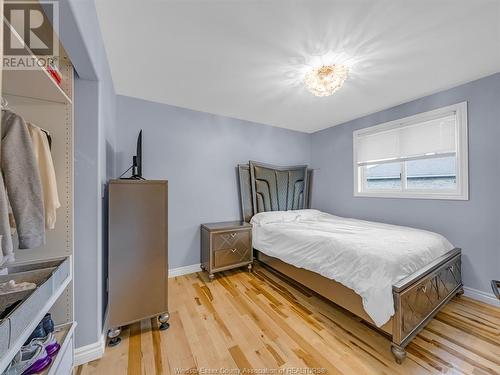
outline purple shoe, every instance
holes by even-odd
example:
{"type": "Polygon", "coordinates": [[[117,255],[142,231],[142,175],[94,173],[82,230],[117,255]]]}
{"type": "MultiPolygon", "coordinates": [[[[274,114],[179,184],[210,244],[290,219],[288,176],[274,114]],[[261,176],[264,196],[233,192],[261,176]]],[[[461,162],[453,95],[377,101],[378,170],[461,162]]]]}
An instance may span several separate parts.
{"type": "Polygon", "coordinates": [[[53,333],[49,333],[48,335],[42,338],[33,339],[31,342],[32,344],[37,343],[43,345],[46,350],[47,354],[51,357],[55,356],[59,350],[60,346],[56,340],[56,339],[53,333]]]}
{"type": "Polygon", "coordinates": [[[27,346],[23,346],[19,352],[17,353],[4,374],[11,375],[17,375],[22,374],[24,375],[35,374],[42,371],[48,367],[52,360],[45,350],[44,346],[38,343],[34,343],[27,346]]]}
{"type": "Polygon", "coordinates": [[[56,341],[55,343],[47,345],[46,348],[47,353],[50,357],[54,357],[58,352],[60,348],[60,346],[56,341]]]}
{"type": "Polygon", "coordinates": [[[47,368],[51,363],[52,362],[52,358],[47,354],[45,354],[45,357],[39,359],[25,371],[21,374],[24,375],[30,375],[37,374],[41,372],[47,368]]]}

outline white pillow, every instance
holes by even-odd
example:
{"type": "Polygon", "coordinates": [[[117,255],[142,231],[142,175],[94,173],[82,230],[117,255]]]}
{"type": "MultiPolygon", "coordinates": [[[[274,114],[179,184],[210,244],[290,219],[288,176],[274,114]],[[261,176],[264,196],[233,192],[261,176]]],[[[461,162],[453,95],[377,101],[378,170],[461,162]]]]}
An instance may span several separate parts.
{"type": "Polygon", "coordinates": [[[276,223],[282,223],[298,221],[307,220],[311,220],[316,218],[323,213],[317,210],[311,209],[305,209],[303,210],[277,211],[262,212],[257,214],[252,217],[251,222],[252,224],[261,225],[276,223]]]}
{"type": "Polygon", "coordinates": [[[270,211],[268,212],[262,212],[257,214],[252,217],[251,222],[253,224],[262,225],[267,224],[278,223],[291,222],[297,219],[298,215],[292,211],[270,211]]]}

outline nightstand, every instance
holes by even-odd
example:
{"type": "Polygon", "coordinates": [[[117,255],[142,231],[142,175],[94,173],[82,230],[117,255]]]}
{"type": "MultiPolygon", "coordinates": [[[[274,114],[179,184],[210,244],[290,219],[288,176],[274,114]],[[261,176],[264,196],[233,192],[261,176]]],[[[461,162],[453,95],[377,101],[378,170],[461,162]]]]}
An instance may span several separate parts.
{"type": "Polygon", "coordinates": [[[232,221],[230,222],[209,223],[201,225],[201,268],[209,273],[209,278],[211,282],[214,278],[214,273],[247,265],[251,273],[253,260],[252,237],[252,225],[248,223],[239,221],[232,221]]]}

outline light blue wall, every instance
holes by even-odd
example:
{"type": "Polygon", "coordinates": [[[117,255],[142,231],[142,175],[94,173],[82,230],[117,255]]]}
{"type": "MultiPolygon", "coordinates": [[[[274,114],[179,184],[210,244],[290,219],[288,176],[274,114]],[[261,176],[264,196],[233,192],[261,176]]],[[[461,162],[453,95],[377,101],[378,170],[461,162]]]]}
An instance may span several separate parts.
{"type": "Polygon", "coordinates": [[[106,203],[103,198],[104,187],[108,179],[115,174],[115,154],[116,132],[115,123],[116,109],[115,105],[116,97],[93,0],[60,0],[60,37],[76,70],[74,112],[75,128],[75,252],[74,258],[75,268],[74,280],[75,294],[75,319],[79,322],[76,331],[76,348],[97,342],[101,339],[104,312],[106,304],[106,295],[103,281],[106,275],[107,253],[106,228],[106,203]]]}
{"type": "Polygon", "coordinates": [[[409,226],[431,230],[445,235],[454,245],[463,249],[463,279],[466,286],[490,293],[489,280],[500,277],[500,166],[500,73],[455,88],[432,95],[361,118],[312,134],[312,165],[315,169],[312,199],[315,207],[334,214],[409,226]],[[372,198],[353,197],[353,167],[352,134],[354,130],[405,117],[462,101],[468,101],[470,201],[458,201],[372,198]]]}
{"type": "Polygon", "coordinates": [[[500,135],[500,74],[491,76],[358,119],[310,135],[189,110],[127,97],[118,96],[117,109],[118,134],[117,139],[117,171],[124,171],[130,164],[138,131],[144,128],[144,176],[149,179],[168,179],[170,187],[169,255],[171,268],[199,263],[199,223],[239,218],[235,165],[250,159],[279,164],[309,163],[315,169],[312,198],[314,207],[335,214],[427,229],[443,234],[464,251],[464,281],[466,286],[488,292],[490,279],[499,277],[500,261],[500,200],[496,197],[500,183],[500,167],[497,144],[500,135]],[[468,100],[469,134],[470,201],[460,201],[368,198],[353,198],[352,137],[353,130],[374,125],[456,103],[468,100]]]}
{"type": "Polygon", "coordinates": [[[287,130],[175,107],[122,96],[118,96],[117,109],[118,137],[118,150],[117,165],[120,172],[128,168],[135,150],[136,138],[139,130],[143,128],[143,175],[148,179],[169,179],[169,258],[170,268],[200,263],[200,224],[204,222],[231,220],[239,220],[240,216],[237,179],[235,168],[237,164],[254,160],[285,165],[310,163],[310,135],[287,130]]]}

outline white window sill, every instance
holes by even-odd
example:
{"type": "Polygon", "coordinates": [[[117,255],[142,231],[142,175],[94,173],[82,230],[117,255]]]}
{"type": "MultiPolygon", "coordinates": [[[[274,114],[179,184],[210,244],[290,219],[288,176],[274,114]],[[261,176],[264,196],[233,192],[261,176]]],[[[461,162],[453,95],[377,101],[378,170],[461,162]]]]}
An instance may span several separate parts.
{"type": "Polygon", "coordinates": [[[386,198],[409,199],[425,199],[448,200],[469,200],[468,193],[460,194],[441,193],[417,192],[354,192],[353,196],[356,197],[386,198]]]}

